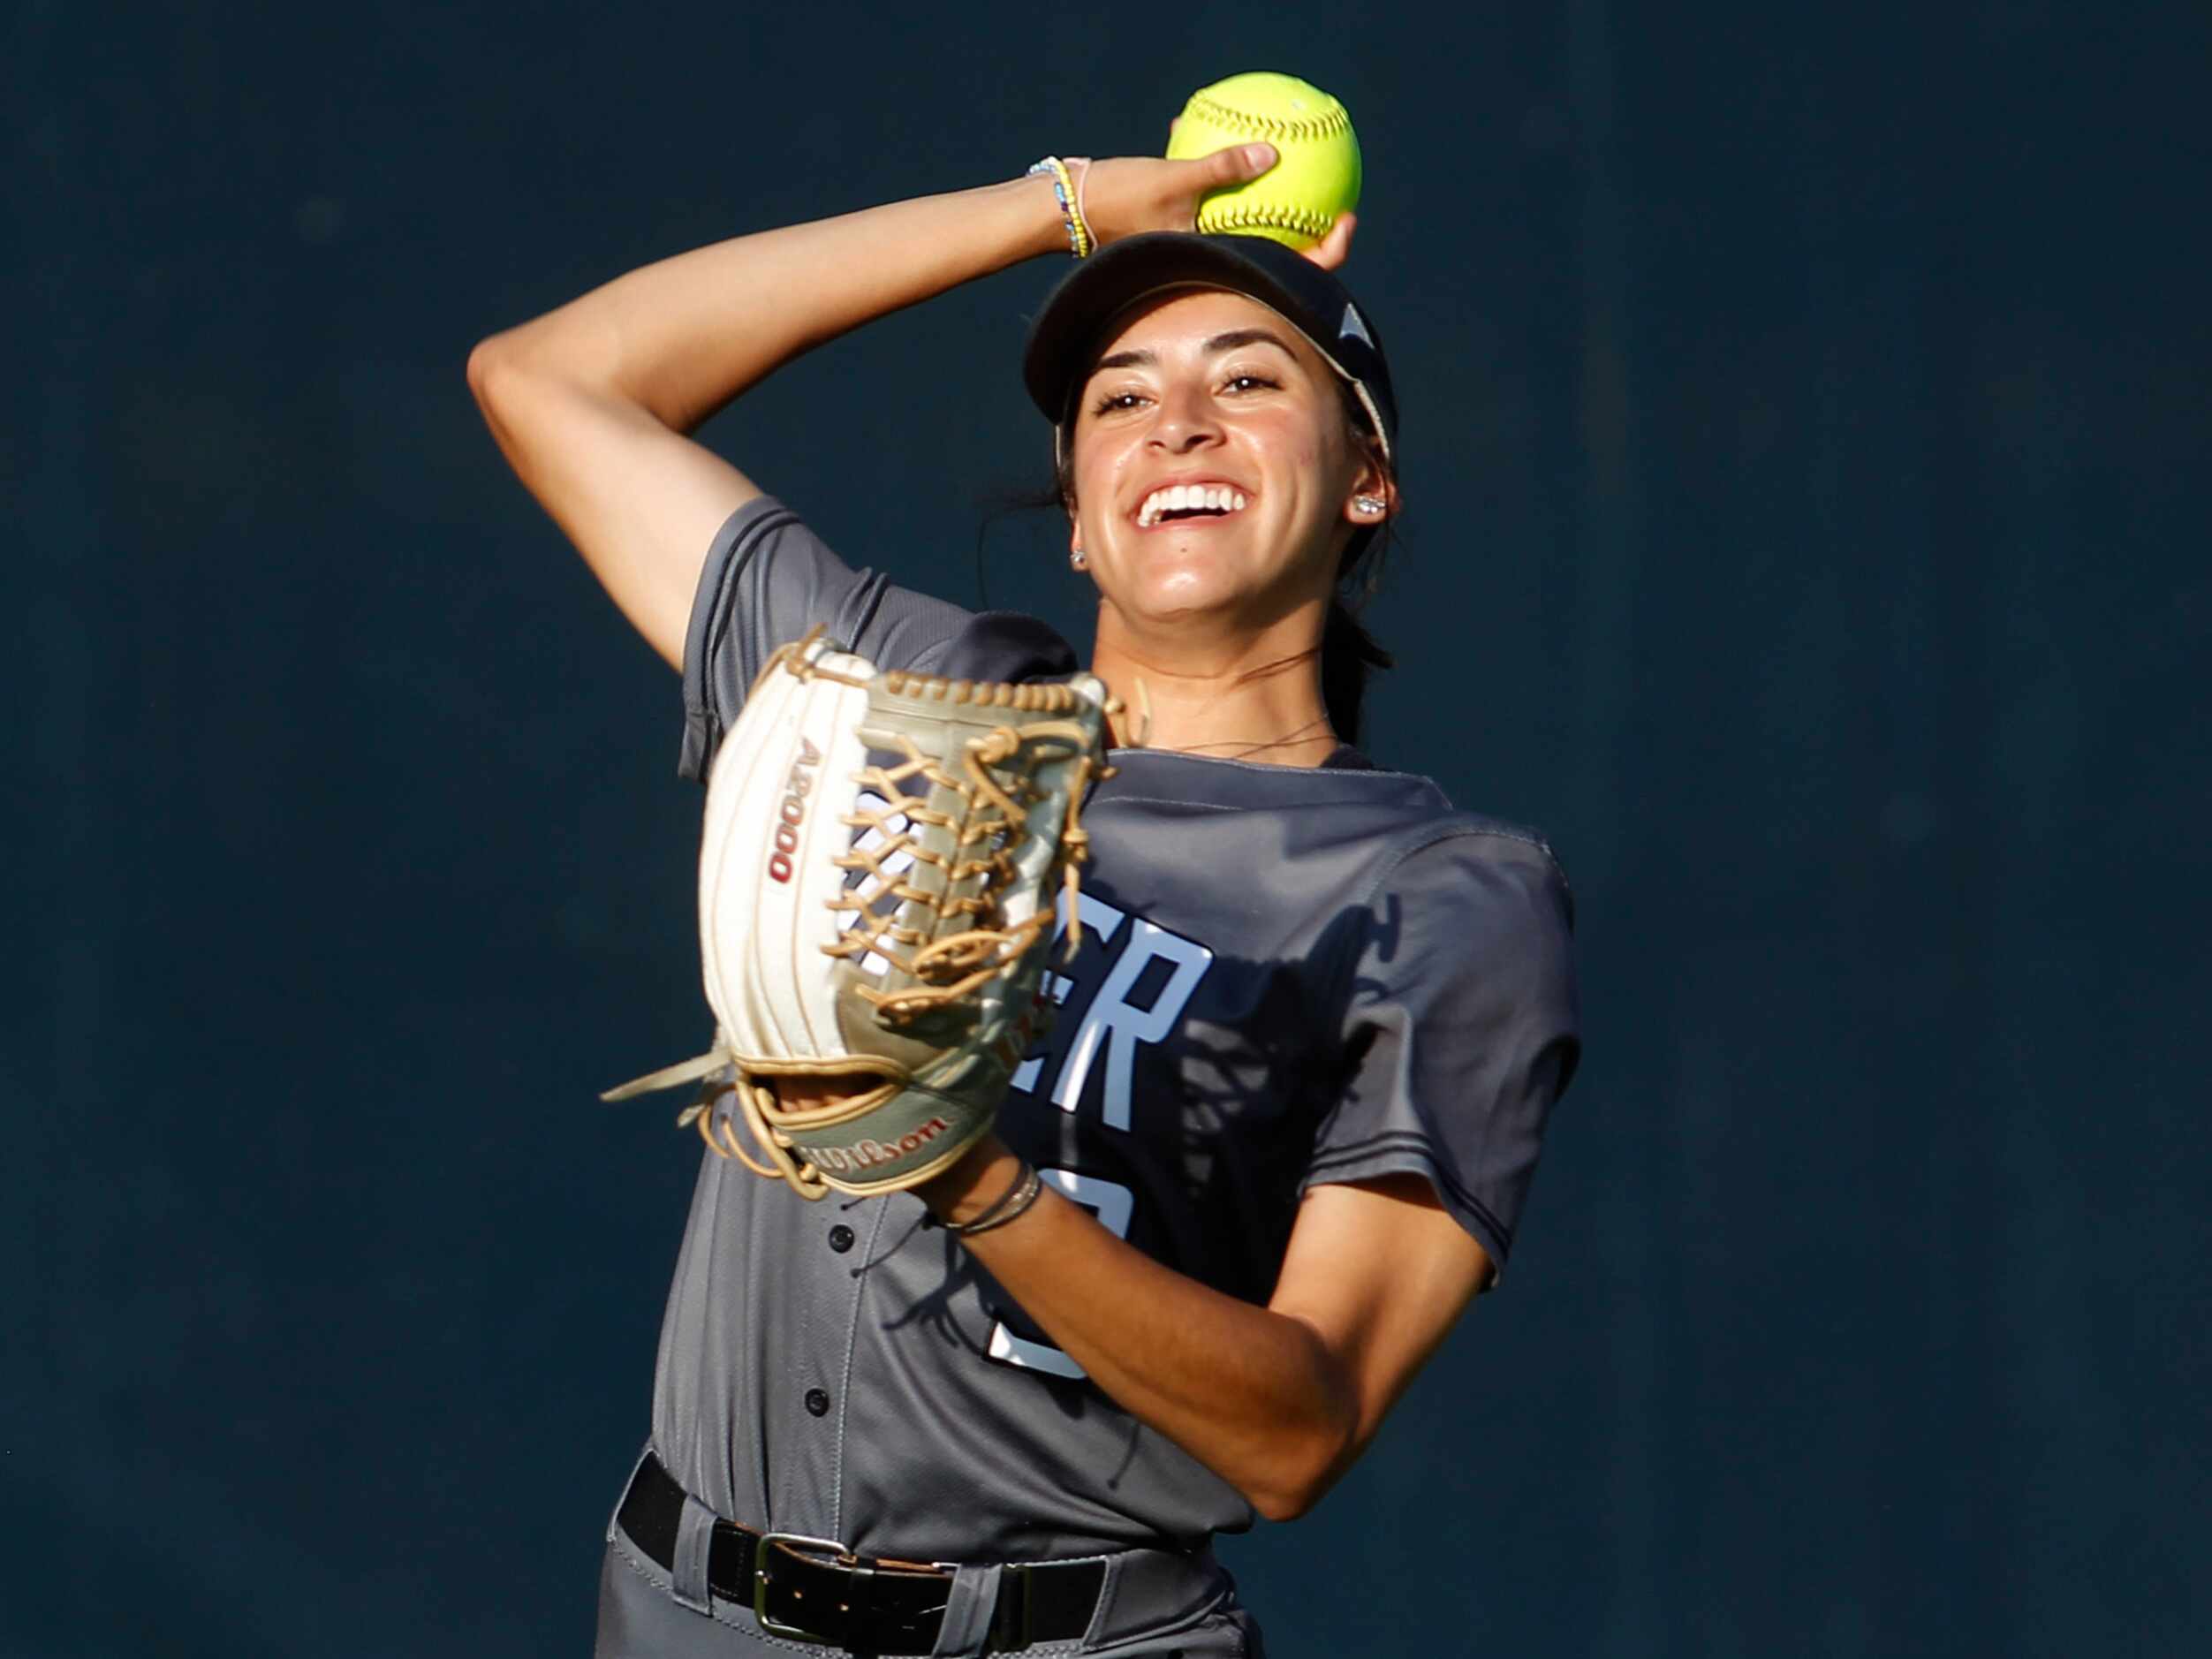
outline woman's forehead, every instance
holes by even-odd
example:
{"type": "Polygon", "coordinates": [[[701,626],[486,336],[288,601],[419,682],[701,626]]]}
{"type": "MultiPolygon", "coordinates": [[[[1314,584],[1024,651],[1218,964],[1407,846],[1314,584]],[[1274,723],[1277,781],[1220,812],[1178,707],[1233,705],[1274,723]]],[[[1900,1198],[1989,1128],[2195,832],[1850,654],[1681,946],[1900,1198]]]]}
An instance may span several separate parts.
{"type": "Polygon", "coordinates": [[[1111,361],[1140,352],[1161,358],[1239,348],[1258,337],[1274,340],[1311,371],[1326,368],[1319,354],[1291,322],[1263,303],[1232,290],[1181,289],[1148,297],[1110,322],[1092,360],[1092,374],[1111,361]]]}

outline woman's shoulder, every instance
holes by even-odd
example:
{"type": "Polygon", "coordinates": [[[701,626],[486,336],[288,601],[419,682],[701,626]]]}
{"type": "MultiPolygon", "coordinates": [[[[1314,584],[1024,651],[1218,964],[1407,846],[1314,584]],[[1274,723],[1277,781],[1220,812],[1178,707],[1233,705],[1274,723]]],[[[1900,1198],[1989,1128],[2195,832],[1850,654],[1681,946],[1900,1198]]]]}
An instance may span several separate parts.
{"type": "Polygon", "coordinates": [[[920,671],[943,678],[1017,683],[1067,677],[1075,672],[1079,662],[1073,648],[1057,630],[1041,618],[1021,612],[989,610],[963,614],[953,632],[920,655],[912,666],[920,671]]]}
{"type": "Polygon", "coordinates": [[[1503,905],[1549,914],[1569,932],[1573,926],[1574,897],[1560,859],[1548,837],[1534,828],[1480,814],[1453,810],[1405,837],[1384,874],[1377,890],[1458,908],[1489,909],[1503,905]]]}
{"type": "Polygon", "coordinates": [[[787,504],[762,495],[734,511],[718,531],[702,567],[685,649],[686,731],[680,769],[684,776],[701,780],[762,667],[776,649],[820,626],[842,648],[858,653],[881,669],[903,669],[953,679],[1017,682],[1068,675],[1078,666],[1075,651],[1057,631],[1038,617],[1005,611],[975,611],[896,583],[883,572],[847,563],[787,504]]]}
{"type": "Polygon", "coordinates": [[[1273,871],[1277,885],[1287,890],[1313,886],[1335,902],[1369,905],[1414,897],[1455,913],[1511,901],[1516,892],[1566,920],[1572,917],[1572,898],[1558,857],[1544,833],[1528,825],[1457,807],[1435,778],[1390,769],[1347,746],[1318,768],[1288,767],[1148,749],[1117,749],[1109,756],[1117,771],[1099,790],[1096,823],[1106,826],[1125,810],[1148,831],[1175,828],[1193,857],[1218,840],[1273,871]]]}
{"type": "Polygon", "coordinates": [[[1401,856],[1428,845],[1458,840],[1490,845],[1496,857],[1516,858],[1518,848],[1556,864],[1556,855],[1546,835],[1531,826],[1458,807],[1437,781],[1427,775],[1387,767],[1351,745],[1340,745],[1319,767],[1291,767],[1155,750],[1117,750],[1112,757],[1117,766],[1134,767],[1142,783],[1216,806],[1288,809],[1305,814],[1337,808],[1365,822],[1370,834],[1403,842],[1401,856]]]}
{"type": "Polygon", "coordinates": [[[1542,898],[1572,927],[1573,897],[1559,857],[1548,835],[1534,826],[1455,805],[1439,784],[1424,775],[1390,771],[1348,746],[1339,749],[1322,769],[1366,775],[1388,792],[1395,810],[1380,830],[1390,844],[1377,867],[1376,892],[1413,893],[1444,903],[1479,903],[1508,889],[1542,898]]]}

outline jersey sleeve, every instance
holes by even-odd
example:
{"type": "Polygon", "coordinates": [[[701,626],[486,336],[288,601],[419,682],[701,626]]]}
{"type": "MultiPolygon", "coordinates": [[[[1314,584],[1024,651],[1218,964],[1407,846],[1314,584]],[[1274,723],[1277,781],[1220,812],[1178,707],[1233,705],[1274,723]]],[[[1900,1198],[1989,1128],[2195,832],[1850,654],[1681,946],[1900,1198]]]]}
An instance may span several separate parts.
{"type": "Polygon", "coordinates": [[[1348,1079],[1321,1125],[1302,1187],[1412,1172],[1426,1178],[1450,1214],[1486,1248],[1496,1273],[1502,1274],[1538,1157],[1549,1113],[1569,1083],[1580,1053],[1572,952],[1572,902],[1564,877],[1547,848],[1532,837],[1471,830],[1428,844],[1398,862],[1362,916],[1344,1026],[1348,1079]]]}
{"type": "Polygon", "coordinates": [[[716,534],[702,569],[687,631],[684,663],[685,729],[678,771],[703,783],[716,750],[765,661],[778,648],[822,624],[834,640],[883,668],[900,668],[965,678],[1019,681],[1073,672],[1074,652],[1055,631],[1036,618],[1004,612],[976,613],[896,585],[882,572],[850,567],[784,503],[763,496],[737,510],[716,534]]]}

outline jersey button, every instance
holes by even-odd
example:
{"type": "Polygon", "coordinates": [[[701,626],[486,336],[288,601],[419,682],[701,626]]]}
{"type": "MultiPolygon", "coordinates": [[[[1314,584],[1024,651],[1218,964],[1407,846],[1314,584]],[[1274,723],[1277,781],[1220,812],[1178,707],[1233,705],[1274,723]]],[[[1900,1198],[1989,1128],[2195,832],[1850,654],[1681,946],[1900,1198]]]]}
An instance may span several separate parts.
{"type": "Polygon", "coordinates": [[[830,1398],[826,1390],[818,1387],[808,1390],[804,1398],[805,1407],[809,1413],[818,1418],[826,1415],[830,1407],[830,1398]]]}
{"type": "Polygon", "coordinates": [[[854,1246],[856,1236],[852,1229],[841,1223],[833,1226],[829,1231],[828,1240],[830,1249],[841,1254],[847,1252],[854,1246]]]}

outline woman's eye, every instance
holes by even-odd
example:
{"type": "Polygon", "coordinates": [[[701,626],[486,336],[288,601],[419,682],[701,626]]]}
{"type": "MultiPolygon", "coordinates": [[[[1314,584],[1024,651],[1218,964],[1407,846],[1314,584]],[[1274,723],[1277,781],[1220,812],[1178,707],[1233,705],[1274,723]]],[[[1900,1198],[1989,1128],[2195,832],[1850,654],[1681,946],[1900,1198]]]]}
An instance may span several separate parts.
{"type": "Polygon", "coordinates": [[[1094,405],[1094,414],[1102,414],[1134,408],[1142,401],[1141,395],[1133,391],[1109,392],[1101,397],[1094,405]]]}
{"type": "Polygon", "coordinates": [[[1256,373],[1240,372],[1230,375],[1224,382],[1224,390],[1233,391],[1247,391],[1257,389],[1273,389],[1279,385],[1278,382],[1269,376],[1256,373]]]}

